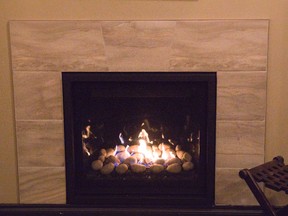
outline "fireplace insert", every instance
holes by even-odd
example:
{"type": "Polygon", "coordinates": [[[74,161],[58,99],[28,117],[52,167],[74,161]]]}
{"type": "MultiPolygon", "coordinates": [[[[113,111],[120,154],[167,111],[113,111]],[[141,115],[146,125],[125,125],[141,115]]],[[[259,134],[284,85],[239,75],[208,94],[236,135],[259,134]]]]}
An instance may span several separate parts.
{"type": "Polygon", "coordinates": [[[196,206],[212,206],[214,202],[215,162],[216,91],[216,72],[107,72],[62,72],[63,89],[64,119],[66,170],[67,204],[91,204],[101,207],[143,207],[188,208],[196,206]]]}

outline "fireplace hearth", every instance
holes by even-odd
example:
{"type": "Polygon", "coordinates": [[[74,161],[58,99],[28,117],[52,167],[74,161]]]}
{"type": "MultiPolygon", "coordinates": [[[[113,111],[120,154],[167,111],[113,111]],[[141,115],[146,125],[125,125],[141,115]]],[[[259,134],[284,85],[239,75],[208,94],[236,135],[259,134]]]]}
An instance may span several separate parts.
{"type": "Polygon", "coordinates": [[[210,72],[182,72],[167,73],[151,72],[147,73],[137,72],[90,73],[80,72],[66,72],[62,74],[63,88],[66,168],[67,204],[91,204],[101,207],[122,207],[126,206],[135,207],[145,206],[150,207],[180,207],[184,208],[204,206],[209,207],[214,205],[215,163],[216,90],[216,73],[210,72]]]}

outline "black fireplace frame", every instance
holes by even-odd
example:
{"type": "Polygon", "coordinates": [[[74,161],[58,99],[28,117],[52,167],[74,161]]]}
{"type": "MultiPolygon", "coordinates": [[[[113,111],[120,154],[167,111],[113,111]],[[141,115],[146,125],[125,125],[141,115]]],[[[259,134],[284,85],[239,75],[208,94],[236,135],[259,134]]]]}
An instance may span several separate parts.
{"type": "Polygon", "coordinates": [[[130,207],[171,208],[211,207],[214,206],[215,194],[215,163],[216,117],[216,107],[217,81],[216,72],[108,72],[63,72],[62,75],[64,123],[65,153],[66,175],[66,194],[67,204],[87,204],[100,207],[127,207],[128,203],[130,207]],[[189,196],[176,197],[174,196],[162,196],[154,197],[144,196],[140,197],[135,195],[125,195],[120,202],[119,197],[115,196],[99,197],[87,194],[82,194],[76,191],[75,156],[75,143],[74,136],[70,135],[74,133],[73,118],[73,99],[71,96],[72,87],[74,82],[116,81],[132,82],[136,81],[145,82],[155,81],[160,82],[172,81],[183,82],[191,81],[196,82],[207,82],[208,99],[207,108],[208,112],[207,121],[207,139],[209,143],[206,147],[206,163],[207,175],[205,180],[207,186],[205,194],[197,197],[189,196]]]}

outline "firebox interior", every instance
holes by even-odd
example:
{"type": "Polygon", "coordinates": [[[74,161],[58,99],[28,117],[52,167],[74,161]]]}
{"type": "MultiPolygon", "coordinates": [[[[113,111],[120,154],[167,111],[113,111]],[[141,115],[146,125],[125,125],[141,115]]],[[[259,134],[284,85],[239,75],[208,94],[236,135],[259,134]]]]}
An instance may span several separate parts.
{"type": "Polygon", "coordinates": [[[157,200],[164,206],[171,207],[176,205],[185,207],[202,205],[209,206],[214,204],[215,143],[216,101],[216,73],[209,72],[201,73],[151,73],[127,73],[86,73],[66,72],[62,74],[63,82],[65,138],[67,190],[67,199],[69,203],[91,204],[104,206],[130,204],[134,206],[154,206],[157,200]]]}

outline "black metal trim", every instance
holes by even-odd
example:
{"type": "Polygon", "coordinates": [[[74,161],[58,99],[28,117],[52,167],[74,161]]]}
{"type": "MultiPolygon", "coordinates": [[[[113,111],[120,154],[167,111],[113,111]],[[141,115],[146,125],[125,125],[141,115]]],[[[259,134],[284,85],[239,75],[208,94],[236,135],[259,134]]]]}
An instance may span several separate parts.
{"type": "Polygon", "coordinates": [[[8,205],[2,204],[0,207],[0,215],[11,216],[40,216],[54,216],[58,215],[69,216],[93,216],[97,215],[106,216],[119,216],[119,214],[134,216],[157,216],[161,215],[172,216],[262,216],[264,215],[262,211],[259,207],[253,206],[250,207],[240,206],[235,207],[231,206],[227,207],[199,208],[186,210],[176,209],[160,209],[128,208],[130,209],[124,208],[120,209],[112,208],[100,208],[86,207],[74,205],[12,205],[8,205]]]}
{"type": "MultiPolygon", "coordinates": [[[[206,146],[206,169],[208,170],[206,179],[207,183],[207,193],[205,193],[205,197],[201,197],[202,200],[206,200],[205,207],[213,206],[215,197],[215,141],[216,133],[215,129],[216,121],[216,110],[217,78],[215,72],[145,72],[111,72],[107,73],[99,72],[94,73],[88,72],[62,72],[63,94],[63,104],[72,104],[72,96],[71,91],[73,82],[85,81],[92,82],[96,81],[107,82],[120,82],[118,81],[127,82],[135,81],[140,82],[146,82],[155,81],[160,82],[175,81],[184,82],[191,81],[199,82],[203,81],[207,82],[209,103],[207,107],[208,112],[207,121],[212,124],[207,125],[207,130],[210,137],[206,137],[207,140],[214,140],[214,142],[206,146]]],[[[75,174],[72,170],[76,170],[74,146],[74,142],[73,137],[69,135],[73,133],[73,121],[70,114],[73,113],[73,106],[64,106],[64,115],[65,123],[64,125],[66,169],[66,187],[67,203],[81,203],[81,200],[85,200],[83,197],[75,192],[76,178],[75,174]]],[[[130,200],[131,203],[138,202],[138,205],[134,205],[134,207],[139,207],[146,203],[148,207],[151,207],[151,203],[156,201],[154,199],[142,197],[144,200],[139,199],[136,197],[130,196],[130,198],[126,198],[126,200],[130,200]]],[[[164,197],[162,200],[164,205],[170,206],[174,201],[170,198],[164,197]]],[[[188,198],[178,200],[184,200],[183,202],[187,207],[194,203],[188,198]]],[[[193,200],[196,206],[203,206],[203,201],[193,200]]],[[[97,205],[99,207],[105,205],[105,202],[97,205]]],[[[90,200],[86,199],[85,203],[86,203],[90,200]]]]}

